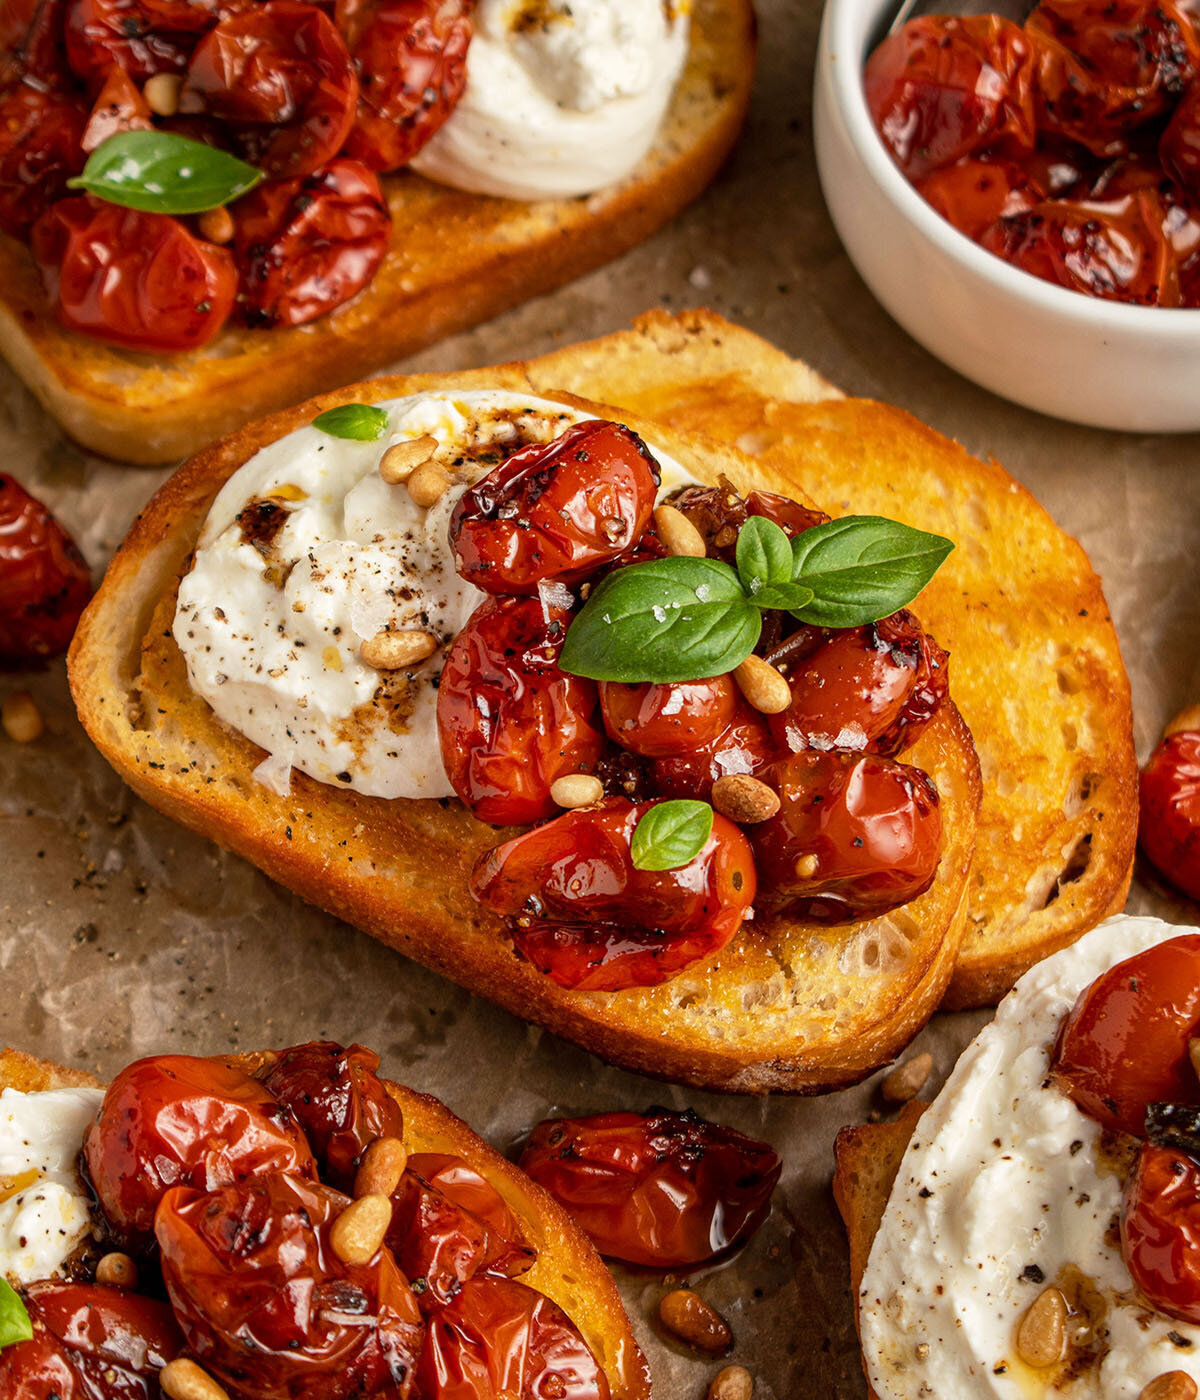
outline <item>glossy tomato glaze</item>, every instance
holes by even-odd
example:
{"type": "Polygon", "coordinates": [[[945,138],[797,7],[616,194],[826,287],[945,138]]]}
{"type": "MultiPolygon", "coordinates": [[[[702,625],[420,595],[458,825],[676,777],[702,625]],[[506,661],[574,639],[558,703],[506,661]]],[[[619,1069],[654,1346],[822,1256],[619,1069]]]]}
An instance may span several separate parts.
{"type": "Polygon", "coordinates": [[[64,651],[91,593],[89,570],[76,545],[46,507],[11,477],[0,472],[0,668],[29,665],[64,651]]]}
{"type": "Polygon", "coordinates": [[[1193,899],[1200,900],[1200,730],[1188,729],[1171,735],[1158,746],[1141,774],[1139,840],[1142,850],[1161,874],[1193,899]]]}

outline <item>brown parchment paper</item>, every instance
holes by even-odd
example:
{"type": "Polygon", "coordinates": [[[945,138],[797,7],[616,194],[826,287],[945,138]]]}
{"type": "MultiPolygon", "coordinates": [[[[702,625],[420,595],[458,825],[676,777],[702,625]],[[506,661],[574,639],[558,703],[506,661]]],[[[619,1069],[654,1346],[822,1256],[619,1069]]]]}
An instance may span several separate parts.
{"type": "MultiPolygon", "coordinates": [[[[22,748],[0,736],[0,1041],[107,1075],[135,1056],[166,1048],[205,1053],[329,1037],[376,1046],[389,1074],[441,1097],[504,1150],[547,1112],[685,1104],[773,1142],[787,1162],[772,1217],[743,1255],[699,1280],[703,1293],[728,1316],[737,1337],[733,1355],[756,1375],[756,1400],[863,1397],[842,1237],[829,1189],[835,1130],[880,1108],[873,1083],[821,1100],[716,1099],[619,1072],[479,1001],[277,888],[256,871],[138,803],[88,746],[72,713],[61,662],[33,677],[0,677],[0,693],[19,684],[33,690],[48,722],[44,739],[22,748]]],[[[446,370],[530,355],[623,326],[646,307],[708,304],[805,359],[846,391],[899,403],[979,454],[997,456],[1086,546],[1106,582],[1133,682],[1139,752],[1144,758],[1168,716],[1200,694],[1200,437],[1123,437],[1060,424],[1008,405],[952,374],[907,338],[871,298],[844,256],[820,198],[812,152],[808,94],[819,15],[817,0],[759,0],[763,40],[761,77],[748,128],[733,161],[706,198],[677,224],[612,267],[424,354],[405,368],[446,370]]],[[[10,374],[0,368],[0,464],[40,493],[77,535],[97,573],[162,473],[119,468],[73,450],[10,374]]],[[[650,1321],[663,1281],[621,1273],[622,1286],[663,1400],[698,1400],[720,1364],[698,1359],[658,1335],[650,1321]]],[[[934,1054],[936,1086],[984,1015],[940,1016],[917,1043],[934,1054]]],[[[1197,907],[1173,901],[1141,871],[1129,908],[1198,923],[1197,907]]]]}

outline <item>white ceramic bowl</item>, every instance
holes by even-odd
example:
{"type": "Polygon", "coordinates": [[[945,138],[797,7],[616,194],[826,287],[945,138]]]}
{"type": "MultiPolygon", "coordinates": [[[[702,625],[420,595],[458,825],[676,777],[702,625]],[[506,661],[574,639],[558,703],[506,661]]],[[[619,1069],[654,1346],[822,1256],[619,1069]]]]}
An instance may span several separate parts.
{"type": "Polygon", "coordinates": [[[890,0],[826,0],[815,75],[814,125],[819,174],[830,213],[851,258],[876,297],[908,332],[935,355],[982,386],[1032,409],[1091,426],[1142,432],[1200,431],[1200,310],[1141,307],[1103,301],[1040,280],[986,252],[933,211],[898,170],[875,130],[863,93],[862,75],[870,38],[883,14],[893,8],[890,0]]]}

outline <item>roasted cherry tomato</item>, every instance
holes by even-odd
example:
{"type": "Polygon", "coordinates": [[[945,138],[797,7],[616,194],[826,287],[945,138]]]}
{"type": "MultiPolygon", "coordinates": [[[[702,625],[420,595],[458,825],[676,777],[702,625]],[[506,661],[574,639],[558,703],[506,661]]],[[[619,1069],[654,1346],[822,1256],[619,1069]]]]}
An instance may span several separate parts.
{"type": "Polygon", "coordinates": [[[112,1234],[125,1245],[141,1253],[150,1242],[155,1212],[166,1190],[180,1184],[208,1191],[256,1174],[287,1171],[315,1177],[316,1165],[303,1134],[291,1115],[255,1079],[218,1061],[182,1055],[165,1055],[134,1061],[111,1082],[98,1114],[85,1135],[83,1153],[89,1178],[112,1234]]]}
{"type": "Polygon", "coordinates": [[[1186,727],[1170,732],[1154,752],[1141,774],[1139,840],[1143,851],[1158,871],[1192,899],[1200,900],[1200,712],[1196,712],[1194,724],[1189,716],[1186,727]]]}
{"type": "Polygon", "coordinates": [[[563,774],[593,771],[606,746],[598,725],[596,689],[592,682],[561,672],[557,663],[571,614],[534,598],[495,598],[479,606],[451,646],[439,683],[437,712],[442,758],[453,789],[480,820],[497,825],[532,823],[550,817],[559,809],[550,797],[550,785],[563,774]]]}
{"type": "Polygon", "coordinates": [[[89,570],[77,547],[44,505],[7,474],[0,473],[0,667],[22,666],[65,651],[91,593],[89,570]]]}
{"type": "Polygon", "coordinates": [[[229,318],[236,291],[236,273],[230,252],[196,237],[173,217],[131,210],[82,196],[60,200],[33,226],[32,249],[60,321],[71,330],[135,350],[179,351],[199,348],[211,341],[229,318]]]}
{"type": "Polygon", "coordinates": [[[699,854],[680,869],[641,871],[632,864],[631,843],[635,826],[651,805],[610,799],[601,806],[572,811],[483,855],[471,875],[471,889],[477,899],[508,922],[518,951],[559,985],[591,991],[660,984],[694,961],[723,948],[741,924],[755,896],[755,871],[748,841],[734,824],[716,814],[710,839],[699,854]]]}
{"type": "Polygon", "coordinates": [[[533,594],[541,582],[577,583],[619,556],[640,538],[650,519],[660,478],[660,468],[641,439],[627,427],[604,420],[590,420],[571,426],[549,445],[535,444],[518,451],[462,495],[450,519],[450,538],[461,577],[490,593],[533,594]]]}
{"type": "Polygon", "coordinates": [[[147,1400],[159,1397],[157,1374],[182,1348],[182,1338],[167,1303],[104,1285],[44,1281],[29,1285],[22,1294],[34,1331],[33,1339],[0,1349],[0,1393],[8,1400],[147,1400]]]}
{"type": "Polygon", "coordinates": [[[688,1112],[653,1110],[647,1114],[615,1112],[574,1119],[550,1119],[535,1126],[520,1161],[521,1168],[556,1199],[591,1238],[601,1254],[646,1267],[665,1270],[698,1266],[749,1238],[766,1217],[781,1170],[780,1158],[768,1145],[688,1112]]]}
{"type": "Polygon", "coordinates": [[[1200,80],[1193,83],[1175,110],[1162,136],[1159,151],[1163,169],[1191,198],[1200,200],[1200,80]]]}
{"type": "Polygon", "coordinates": [[[366,7],[365,24],[353,24],[352,52],[360,80],[360,97],[355,121],[346,142],[346,153],[374,170],[393,170],[409,162],[450,116],[465,87],[467,50],[471,36],[470,3],[466,0],[375,0],[366,7]]]}
{"type": "Polygon", "coordinates": [[[200,43],[193,54],[179,98],[180,112],[210,115],[231,123],[244,156],[273,179],[290,179],[314,173],[332,159],[342,147],[352,123],[358,99],[358,81],[346,46],[330,17],[314,6],[295,0],[266,0],[220,22],[200,43]]]}
{"type": "Polygon", "coordinates": [[[296,180],[265,182],[235,204],[235,247],[241,278],[238,305],[239,318],[256,328],[305,324],[351,299],[372,280],[387,251],[391,233],[390,215],[376,176],[358,162],[339,158],[313,175],[296,180]]]}
{"type": "Polygon", "coordinates": [[[207,1194],[180,1186],[164,1195],[155,1219],[164,1283],[190,1352],[224,1387],[257,1400],[349,1400],[367,1396],[403,1400],[411,1394],[423,1331],[414,1295],[385,1245],[364,1265],[345,1264],[330,1246],[330,1225],[350,1201],[330,1188],[283,1173],[273,1172],[207,1194]]]}
{"type": "Polygon", "coordinates": [[[1178,1150],[1146,1143],[1141,1147],[1134,1170],[1126,1184],[1121,1219],[1121,1241],[1123,1257],[1134,1282],[1154,1309],[1188,1322],[1200,1323],[1200,1166],[1191,1157],[1178,1150]]]}
{"type": "Polygon", "coordinates": [[[787,911],[820,923],[836,923],[880,915],[919,896],[933,883],[941,853],[941,820],[937,790],[924,771],[873,755],[834,753],[801,753],[771,765],[758,776],[780,794],[781,808],[775,817],[749,828],[761,881],[760,905],[770,910],[787,911]]]}
{"type": "Polygon", "coordinates": [[[547,1297],[511,1279],[476,1277],[465,1283],[449,1306],[432,1316],[418,1374],[418,1390],[422,1400],[608,1400],[611,1391],[599,1362],[567,1315],[547,1297]]]}
{"type": "Polygon", "coordinates": [[[393,1199],[393,1220],[386,1239],[403,1271],[413,1283],[423,1313],[446,1305],[466,1280],[480,1273],[514,1276],[532,1267],[536,1253],[528,1246],[517,1218],[491,1184],[461,1158],[444,1154],[413,1154],[393,1199]]]}
{"type": "Polygon", "coordinates": [[[867,626],[839,631],[787,674],[793,697],[789,708],[769,721],[779,748],[793,751],[842,749],[891,755],[912,744],[937,713],[948,692],[948,657],[909,611],[903,610],[867,626]]]}
{"type": "Polygon", "coordinates": [[[667,684],[626,684],[605,681],[598,687],[605,730],[614,741],[630,751],[650,758],[692,754],[698,747],[711,744],[728,726],[733,716],[738,692],[730,674],[711,679],[667,684]]]}
{"type": "Polygon", "coordinates": [[[1018,157],[1034,148],[1034,48],[1021,27],[997,15],[962,17],[927,16],[909,22],[875,48],[865,67],[866,100],[882,139],[907,177],[916,180],[985,148],[1008,157],[1018,157]]]}
{"type": "Polygon", "coordinates": [[[1065,1020],[1056,1047],[1053,1072],[1056,1079],[1083,1111],[1107,1128],[1144,1136],[1147,1105],[1156,1102],[1200,1104],[1200,1085],[1188,1058],[1188,1041],[1200,1029],[1200,935],[1185,935],[1156,945],[1108,969],[1082,993],[1065,1020]]]}
{"type": "Polygon", "coordinates": [[[21,82],[0,98],[0,231],[23,238],[32,224],[66,191],[66,181],[81,170],[85,159],[81,147],[87,115],[85,108],[73,98],[21,82]]]}
{"type": "Polygon", "coordinates": [[[1025,212],[1042,201],[1046,194],[1030,177],[1026,170],[1014,162],[965,158],[955,164],[942,168],[915,182],[916,189],[932,208],[955,227],[973,239],[977,239],[1000,218],[1025,212]]]}
{"type": "Polygon", "coordinates": [[[70,76],[66,68],[63,39],[67,0],[6,0],[0,7],[0,91],[24,77],[33,79],[35,86],[43,89],[64,83],[70,76]]]}
{"type": "Polygon", "coordinates": [[[302,1129],[316,1159],[321,1179],[340,1189],[350,1191],[361,1154],[373,1139],[383,1136],[401,1138],[403,1130],[403,1113],[378,1076],[379,1055],[355,1043],[348,1050],[333,1042],[312,1042],[282,1050],[260,1077],[266,1091],[292,1113],[302,1129]]]}
{"type": "Polygon", "coordinates": [[[804,506],[788,497],[769,492],[755,491],[743,498],[726,478],[722,477],[718,487],[688,487],[674,496],[670,503],[683,512],[704,538],[710,556],[732,564],[735,558],[737,537],[742,525],[752,516],[761,516],[781,526],[791,539],[815,525],[826,522],[830,518],[823,513],[804,506]]]}
{"type": "Polygon", "coordinates": [[[89,116],[80,143],[83,151],[89,153],[113,136],[130,130],[149,130],[154,128],[150,110],[140,91],[123,69],[114,68],[106,79],[89,116]]]}
{"type": "Polygon", "coordinates": [[[118,66],[140,82],[159,72],[182,72],[199,38],[218,22],[219,0],[69,0],[65,37],[67,58],[73,72],[97,92],[113,68],[118,66]]]}
{"type": "Polygon", "coordinates": [[[739,695],[730,724],[714,739],[689,754],[655,760],[652,772],[656,790],[665,797],[709,800],[714,782],[720,777],[732,774],[756,774],[769,763],[782,755],[776,746],[765,716],[752,708],[739,695]]]}

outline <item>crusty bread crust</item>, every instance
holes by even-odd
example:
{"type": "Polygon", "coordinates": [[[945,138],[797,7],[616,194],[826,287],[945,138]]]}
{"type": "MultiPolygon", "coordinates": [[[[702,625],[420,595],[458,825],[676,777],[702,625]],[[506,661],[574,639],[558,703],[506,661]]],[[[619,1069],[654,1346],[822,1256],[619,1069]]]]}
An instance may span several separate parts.
{"type": "MultiPolygon", "coordinates": [[[[577,1325],[605,1370],[615,1400],[650,1400],[650,1377],[647,1364],[635,1340],[613,1278],[591,1244],[558,1203],[515,1166],[504,1159],[439,1100],[385,1080],[389,1092],[400,1105],[404,1116],[404,1141],[409,1153],[428,1152],[453,1154],[463,1158],[484,1175],[520,1219],[538,1259],[521,1280],[554,1300],[577,1325]]],[[[62,1087],[103,1087],[94,1076],[52,1064],[11,1049],[0,1049],[0,1087],[29,1092],[62,1087]]],[[[221,1057],[251,1073],[267,1055],[221,1057]]]]}
{"type": "Polygon", "coordinates": [[[69,435],[91,450],[134,464],[150,465],[173,462],[246,423],[334,385],[354,381],[447,335],[479,323],[615,258],[668,222],[708,185],[737,138],[749,101],[755,65],[755,23],[751,0],[696,0],[689,61],[655,147],[628,181],[586,199],[525,203],[466,195],[404,171],[385,180],[394,229],[392,246],[374,282],[353,301],[306,327],[265,331],[228,329],[202,351],[157,358],[121,350],[66,331],[53,318],[29,250],[0,235],[0,351],[69,435]]]}

